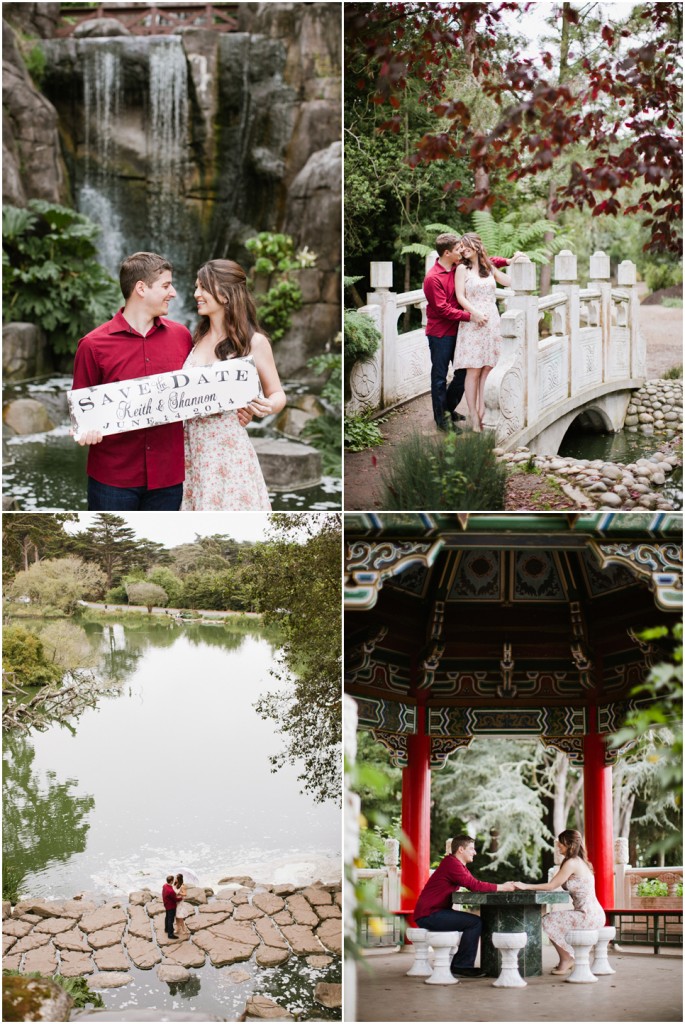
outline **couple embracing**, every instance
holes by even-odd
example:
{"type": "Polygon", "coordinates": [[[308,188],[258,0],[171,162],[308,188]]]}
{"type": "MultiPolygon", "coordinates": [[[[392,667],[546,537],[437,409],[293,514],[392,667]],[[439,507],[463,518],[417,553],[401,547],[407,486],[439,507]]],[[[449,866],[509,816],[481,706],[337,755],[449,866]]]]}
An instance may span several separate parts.
{"type": "Polygon", "coordinates": [[[77,389],[164,373],[238,357],[250,357],[256,366],[263,393],[243,409],[121,433],[105,436],[93,430],[79,438],[79,444],[88,445],[88,509],[96,511],[151,510],[270,510],[268,494],[256,453],[244,428],[251,419],[279,412],[286,403],[268,338],[259,326],[254,302],[248,290],[245,272],[237,263],[227,259],[210,260],[198,269],[194,295],[200,320],[194,332],[166,317],[175,293],[172,282],[173,265],[161,255],[139,251],[122,261],[119,280],[125,306],[110,320],[80,339],[75,356],[73,388],[77,389]]]}
{"type": "MultiPolygon", "coordinates": [[[[427,302],[427,318],[426,331],[431,357],[431,393],[434,419],[439,430],[447,429],[449,417],[453,423],[464,419],[456,410],[465,392],[473,431],[481,432],[485,410],[484,392],[487,376],[499,357],[501,340],[499,315],[495,297],[496,284],[509,286],[509,278],[500,270],[512,261],[501,257],[489,257],[479,236],[472,233],[460,237],[446,233],[438,236],[435,243],[438,258],[424,280],[424,292],[427,302]],[[450,362],[455,370],[448,388],[447,378],[450,362]]],[[[525,254],[516,253],[512,259],[525,254]]]]}

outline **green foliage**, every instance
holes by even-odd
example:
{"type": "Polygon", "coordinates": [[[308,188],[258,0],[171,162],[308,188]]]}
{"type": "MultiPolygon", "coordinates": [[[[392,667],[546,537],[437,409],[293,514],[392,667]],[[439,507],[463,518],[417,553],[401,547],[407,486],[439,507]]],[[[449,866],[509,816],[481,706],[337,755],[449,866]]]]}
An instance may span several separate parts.
{"type": "Polygon", "coordinates": [[[662,375],[663,379],[682,379],[683,375],[683,368],[682,364],[671,368],[662,375]]]}
{"type": "Polygon", "coordinates": [[[683,276],[682,264],[672,261],[662,263],[653,262],[647,263],[642,263],[641,270],[642,277],[651,293],[666,288],[682,284],[683,276]]]}
{"type": "Polygon", "coordinates": [[[75,556],[65,558],[48,559],[32,564],[29,568],[18,573],[8,589],[9,595],[17,600],[27,597],[35,604],[45,607],[57,608],[67,614],[72,614],[81,599],[98,599],[104,591],[106,580],[104,572],[96,565],[75,556]]]}
{"type": "Polygon", "coordinates": [[[675,886],[675,896],[682,899],[683,895],[683,884],[682,880],[677,882],[675,886]]]}
{"type": "Polygon", "coordinates": [[[172,570],[165,566],[157,566],[147,572],[147,580],[151,583],[163,588],[167,596],[169,605],[173,607],[180,607],[182,603],[184,586],[182,580],[172,570]]]}
{"type": "Polygon", "coordinates": [[[667,297],[662,299],[661,304],[664,308],[683,308],[683,300],[680,298],[671,297],[667,297]]]}
{"type": "Polygon", "coordinates": [[[345,416],[344,423],[344,448],[350,451],[361,451],[374,446],[382,444],[384,440],[379,424],[385,421],[386,418],[371,420],[372,414],[370,410],[360,414],[351,416],[345,416]]]}
{"type": "Polygon", "coordinates": [[[426,438],[417,433],[412,434],[396,448],[391,468],[384,478],[383,507],[389,510],[501,510],[504,506],[506,470],[497,460],[493,452],[493,438],[488,432],[459,434],[450,432],[442,438],[426,438]]]}
{"type": "Polygon", "coordinates": [[[333,350],[314,357],[307,362],[307,366],[311,368],[318,374],[329,374],[321,392],[321,398],[332,405],[340,407],[342,392],[342,357],[340,351],[341,337],[339,333],[334,339],[332,345],[333,350]]]}
{"type": "Polygon", "coordinates": [[[63,670],[46,656],[42,641],[35,634],[20,626],[6,626],[3,630],[2,659],[3,671],[13,673],[17,683],[22,686],[42,686],[62,681],[63,670]]]}
{"type": "Polygon", "coordinates": [[[24,210],[9,206],[3,207],[3,315],[5,320],[26,321],[38,324],[45,332],[54,351],[59,354],[74,352],[79,339],[97,324],[112,317],[121,300],[117,285],[96,259],[95,240],[100,229],[86,217],[70,209],[44,200],[32,199],[24,210]]]}
{"type": "Polygon", "coordinates": [[[667,884],[659,879],[654,878],[652,879],[643,879],[636,888],[636,895],[641,898],[667,897],[669,894],[667,884]]]}
{"type": "Polygon", "coordinates": [[[42,47],[38,43],[24,56],[24,61],[27,69],[34,83],[40,88],[44,77],[47,61],[45,53],[42,47]]]}
{"type": "Polygon", "coordinates": [[[169,597],[163,587],[151,582],[142,581],[127,584],[126,588],[129,604],[134,605],[145,605],[150,615],[154,606],[165,607],[169,601],[169,597]]]}
{"type": "Polygon", "coordinates": [[[3,857],[2,870],[2,897],[3,901],[9,901],[13,904],[15,904],[22,898],[24,877],[22,873],[16,869],[3,857]]]}
{"type": "Polygon", "coordinates": [[[87,978],[83,977],[65,977],[58,974],[53,976],[53,980],[69,994],[74,1001],[75,1008],[84,1008],[91,1005],[95,1008],[104,1008],[104,1003],[99,993],[90,990],[88,985],[87,978]]]}
{"type": "Polygon", "coordinates": [[[252,278],[266,277],[270,280],[267,292],[256,292],[255,297],[260,322],[274,343],[282,338],[291,325],[293,312],[302,306],[302,291],[294,275],[300,270],[315,266],[317,256],[306,247],[295,253],[293,239],[290,235],[262,232],[255,238],[248,239],[245,244],[256,260],[251,273],[252,278]]]}
{"type": "Polygon", "coordinates": [[[121,584],[108,590],[103,599],[105,603],[119,605],[128,603],[128,596],[124,585],[121,584]]]}
{"type": "Polygon", "coordinates": [[[322,458],[322,467],[324,475],[340,478],[342,471],[341,430],[341,418],[327,412],[311,420],[306,424],[301,433],[300,437],[321,452],[322,458]]]}
{"type": "MultiPolygon", "coordinates": [[[[549,263],[551,257],[565,248],[573,248],[573,240],[557,223],[538,217],[532,220],[526,218],[526,211],[511,211],[498,221],[489,211],[475,211],[471,216],[472,230],[480,236],[489,255],[509,258],[517,251],[525,252],[533,263],[541,265],[549,263]],[[547,243],[544,239],[546,232],[554,235],[553,239],[547,243]]],[[[462,234],[453,227],[439,222],[425,225],[425,232],[431,239],[430,244],[415,243],[403,247],[402,253],[416,254],[424,258],[433,250],[435,237],[440,233],[462,234]]]]}
{"type": "Polygon", "coordinates": [[[349,369],[356,360],[371,358],[378,350],[381,339],[381,334],[373,320],[366,314],[356,310],[346,309],[344,313],[344,353],[346,364],[349,369]]]}

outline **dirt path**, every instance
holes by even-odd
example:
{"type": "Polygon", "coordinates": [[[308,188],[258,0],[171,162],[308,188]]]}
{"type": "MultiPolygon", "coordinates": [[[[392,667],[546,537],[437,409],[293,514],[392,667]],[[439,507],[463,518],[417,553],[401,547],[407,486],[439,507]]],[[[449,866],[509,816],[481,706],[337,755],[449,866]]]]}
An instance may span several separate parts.
{"type": "MultiPolygon", "coordinates": [[[[346,511],[382,510],[382,477],[392,461],[393,451],[401,440],[414,429],[426,434],[435,435],[430,395],[426,394],[405,404],[388,415],[387,421],[380,426],[385,440],[383,445],[357,453],[345,452],[344,465],[344,507],[346,511]]],[[[647,378],[657,377],[683,362],[683,310],[656,306],[640,306],[640,326],[645,338],[647,347],[647,378]]],[[[460,412],[466,413],[465,399],[459,408],[460,412]]],[[[510,507],[522,508],[518,503],[510,507]]],[[[526,508],[533,510],[533,506],[526,504],[526,508]]]]}

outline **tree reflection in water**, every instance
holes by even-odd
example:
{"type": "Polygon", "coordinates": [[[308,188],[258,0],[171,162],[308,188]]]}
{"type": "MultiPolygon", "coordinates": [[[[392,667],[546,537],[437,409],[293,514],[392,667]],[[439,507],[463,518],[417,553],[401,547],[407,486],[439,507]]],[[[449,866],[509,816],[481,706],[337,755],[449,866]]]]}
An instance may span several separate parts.
{"type": "Polygon", "coordinates": [[[58,782],[54,772],[47,772],[43,779],[33,769],[35,752],[28,736],[13,732],[4,735],[3,752],[3,862],[12,868],[13,873],[24,878],[27,874],[41,872],[51,861],[67,861],[73,854],[85,851],[89,824],[87,817],[95,802],[93,796],[78,796],[73,792],[78,783],[76,779],[58,782]]]}

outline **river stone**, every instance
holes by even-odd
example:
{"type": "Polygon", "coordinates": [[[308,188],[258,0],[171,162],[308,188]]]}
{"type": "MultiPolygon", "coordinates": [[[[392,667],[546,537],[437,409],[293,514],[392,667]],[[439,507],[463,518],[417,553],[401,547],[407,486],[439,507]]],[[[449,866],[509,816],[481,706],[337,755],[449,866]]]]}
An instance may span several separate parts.
{"type": "Polygon", "coordinates": [[[206,958],[204,953],[193,941],[186,941],[179,944],[173,945],[169,947],[165,950],[165,955],[167,959],[186,968],[191,967],[203,967],[206,958]]]}
{"type": "Polygon", "coordinates": [[[11,902],[7,900],[2,900],[2,920],[4,921],[11,917],[12,907],[11,902]]]}
{"type": "Polygon", "coordinates": [[[258,945],[260,940],[256,935],[253,926],[247,922],[243,923],[228,920],[210,928],[210,932],[215,936],[224,939],[242,944],[249,945],[254,949],[258,945]]]}
{"type": "Polygon", "coordinates": [[[272,967],[280,965],[290,958],[290,949],[279,949],[265,945],[261,945],[257,951],[255,958],[258,965],[264,967],[272,967]]]}
{"type": "Polygon", "coordinates": [[[233,916],[236,921],[250,921],[264,917],[263,912],[256,907],[248,905],[237,906],[233,916]]]}
{"type": "Polygon", "coordinates": [[[207,904],[207,895],[204,888],[188,886],[187,889],[186,902],[194,906],[197,906],[201,904],[207,904]]]}
{"type": "Polygon", "coordinates": [[[189,971],[184,967],[178,964],[170,964],[164,963],[157,967],[157,975],[160,981],[167,983],[183,983],[189,980],[191,976],[189,971]]]}
{"type": "Polygon", "coordinates": [[[341,909],[336,905],[329,906],[317,906],[316,911],[319,917],[323,920],[336,918],[337,919],[341,918],[341,909]]]}
{"type": "Polygon", "coordinates": [[[44,406],[34,399],[22,398],[8,403],[3,413],[4,424],[15,434],[20,435],[28,435],[47,432],[53,429],[55,425],[44,406]]]}
{"type": "Polygon", "coordinates": [[[285,897],[295,894],[297,891],[297,887],[290,883],[275,885],[272,891],[274,895],[285,897]]]}
{"type": "Polygon", "coordinates": [[[219,880],[219,885],[233,883],[251,888],[255,888],[256,884],[254,880],[249,876],[228,876],[219,880]]]}
{"type": "Polygon", "coordinates": [[[50,918],[42,921],[36,925],[34,931],[38,933],[45,933],[53,936],[62,932],[70,930],[74,927],[74,919],[50,918]]]}
{"type": "Polygon", "coordinates": [[[213,914],[197,915],[192,918],[186,919],[186,925],[191,933],[195,933],[201,930],[209,928],[226,920],[230,915],[223,913],[213,914]]]}
{"type": "Polygon", "coordinates": [[[657,486],[661,486],[665,484],[666,478],[664,472],[658,471],[652,474],[652,484],[657,486]]]}
{"type": "Polygon", "coordinates": [[[286,910],[274,916],[273,921],[279,925],[288,924],[293,924],[294,920],[291,914],[286,910]]]}
{"type": "Polygon", "coordinates": [[[85,19],[75,27],[72,34],[74,38],[81,38],[130,36],[131,32],[123,23],[114,18],[104,17],[85,19]]]}
{"type": "Polygon", "coordinates": [[[304,889],[301,894],[314,906],[331,904],[332,900],[331,894],[322,888],[310,886],[304,889]]]}
{"type": "Polygon", "coordinates": [[[196,936],[194,940],[197,946],[205,950],[214,966],[219,967],[250,959],[254,950],[254,946],[229,941],[214,935],[210,932],[203,931],[196,936]]]}
{"type": "Polygon", "coordinates": [[[279,948],[287,948],[287,942],[271,920],[267,919],[263,919],[256,922],[254,926],[264,943],[268,946],[279,948]]]}
{"type": "Polygon", "coordinates": [[[328,950],[339,955],[342,953],[342,929],[340,921],[332,920],[326,920],[316,930],[316,934],[326,948],[328,950]]]}
{"type": "Polygon", "coordinates": [[[129,904],[132,906],[143,906],[152,901],[154,897],[150,890],[143,890],[141,891],[136,891],[129,894],[129,904]]]}
{"type": "Polygon", "coordinates": [[[66,931],[54,937],[54,946],[61,951],[81,952],[91,954],[91,949],[84,935],[79,929],[73,927],[68,931],[66,931]]]}
{"type": "Polygon", "coordinates": [[[247,1019],[286,1020],[293,1020],[292,1015],[277,1004],[274,1000],[262,995],[252,995],[247,1001],[245,1012],[247,1019]]]}
{"type": "Polygon", "coordinates": [[[23,919],[9,919],[3,922],[2,930],[4,935],[12,936],[16,938],[20,938],[28,934],[35,926],[31,923],[23,919]]]}
{"type": "Polygon", "coordinates": [[[333,963],[333,958],[325,955],[318,955],[310,955],[306,957],[306,961],[309,966],[315,969],[323,969],[333,963]]]}
{"type": "Polygon", "coordinates": [[[19,938],[13,948],[12,953],[16,955],[24,953],[46,945],[50,942],[50,936],[46,934],[38,934],[32,933],[21,938],[19,938]]]}
{"type": "Polygon", "coordinates": [[[271,893],[257,893],[253,898],[252,905],[255,906],[266,914],[271,916],[283,910],[285,906],[285,902],[282,898],[271,893]]]}
{"type": "Polygon", "coordinates": [[[297,894],[287,898],[286,902],[288,909],[291,913],[297,925],[315,926],[319,923],[319,919],[308,902],[302,895],[297,894]]]}
{"type": "Polygon", "coordinates": [[[95,932],[89,932],[87,935],[88,941],[93,949],[103,949],[114,945],[121,941],[125,928],[124,923],[95,932]]]}
{"type": "Polygon", "coordinates": [[[150,940],[145,939],[138,936],[133,936],[129,933],[125,940],[126,949],[130,958],[136,967],[146,970],[151,968],[162,960],[162,955],[155,943],[150,940]]]}
{"type": "Polygon", "coordinates": [[[17,941],[17,937],[12,935],[3,935],[3,957],[7,954],[17,941]]]}
{"type": "Polygon", "coordinates": [[[49,901],[41,899],[29,899],[17,903],[14,909],[12,917],[17,918],[29,918],[32,914],[38,919],[61,916],[61,901],[49,901]]]}
{"type": "Polygon", "coordinates": [[[198,914],[203,916],[210,915],[217,915],[223,913],[225,917],[231,915],[234,909],[234,905],[230,899],[221,900],[217,899],[199,907],[198,914]]]}
{"type": "Polygon", "coordinates": [[[315,1001],[328,1008],[338,1008],[342,1006],[342,985],[338,983],[318,982],[315,987],[314,997],[315,1001]]]}
{"type": "Polygon", "coordinates": [[[37,972],[44,975],[51,975],[55,973],[57,969],[57,954],[54,947],[51,943],[42,947],[31,950],[27,952],[24,959],[23,972],[27,974],[37,972]]]}
{"type": "Polygon", "coordinates": [[[3,977],[3,1020],[68,1021],[75,1000],[50,978],[3,977]]]}
{"type": "Polygon", "coordinates": [[[60,974],[66,977],[78,977],[94,973],[94,966],[91,957],[77,951],[62,951],[60,959],[60,974]]]}
{"type": "Polygon", "coordinates": [[[138,905],[134,905],[129,908],[129,918],[128,933],[147,940],[151,939],[152,933],[152,923],[143,906],[138,905]]]}
{"type": "Polygon", "coordinates": [[[79,922],[79,927],[84,931],[88,933],[93,933],[119,925],[125,925],[127,921],[127,915],[125,910],[118,904],[109,904],[96,909],[94,912],[84,915],[79,922]]]}
{"type": "Polygon", "coordinates": [[[95,990],[120,987],[127,985],[133,980],[130,973],[103,972],[94,974],[88,982],[90,988],[95,990]]]}
{"type": "Polygon", "coordinates": [[[94,959],[97,966],[100,971],[127,971],[130,965],[128,959],[121,946],[100,950],[95,952],[94,959]]]}
{"type": "Polygon", "coordinates": [[[611,492],[606,493],[601,495],[601,500],[604,505],[613,508],[617,508],[621,506],[623,500],[618,495],[611,492]]]}
{"type": "Polygon", "coordinates": [[[323,948],[314,934],[311,928],[301,925],[294,925],[290,926],[284,926],[282,930],[290,945],[294,952],[298,955],[304,955],[314,953],[320,953],[324,952],[323,948]]]}
{"type": "Polygon", "coordinates": [[[225,976],[234,984],[239,984],[251,980],[252,976],[249,972],[239,968],[233,968],[225,973],[225,976]]]}

